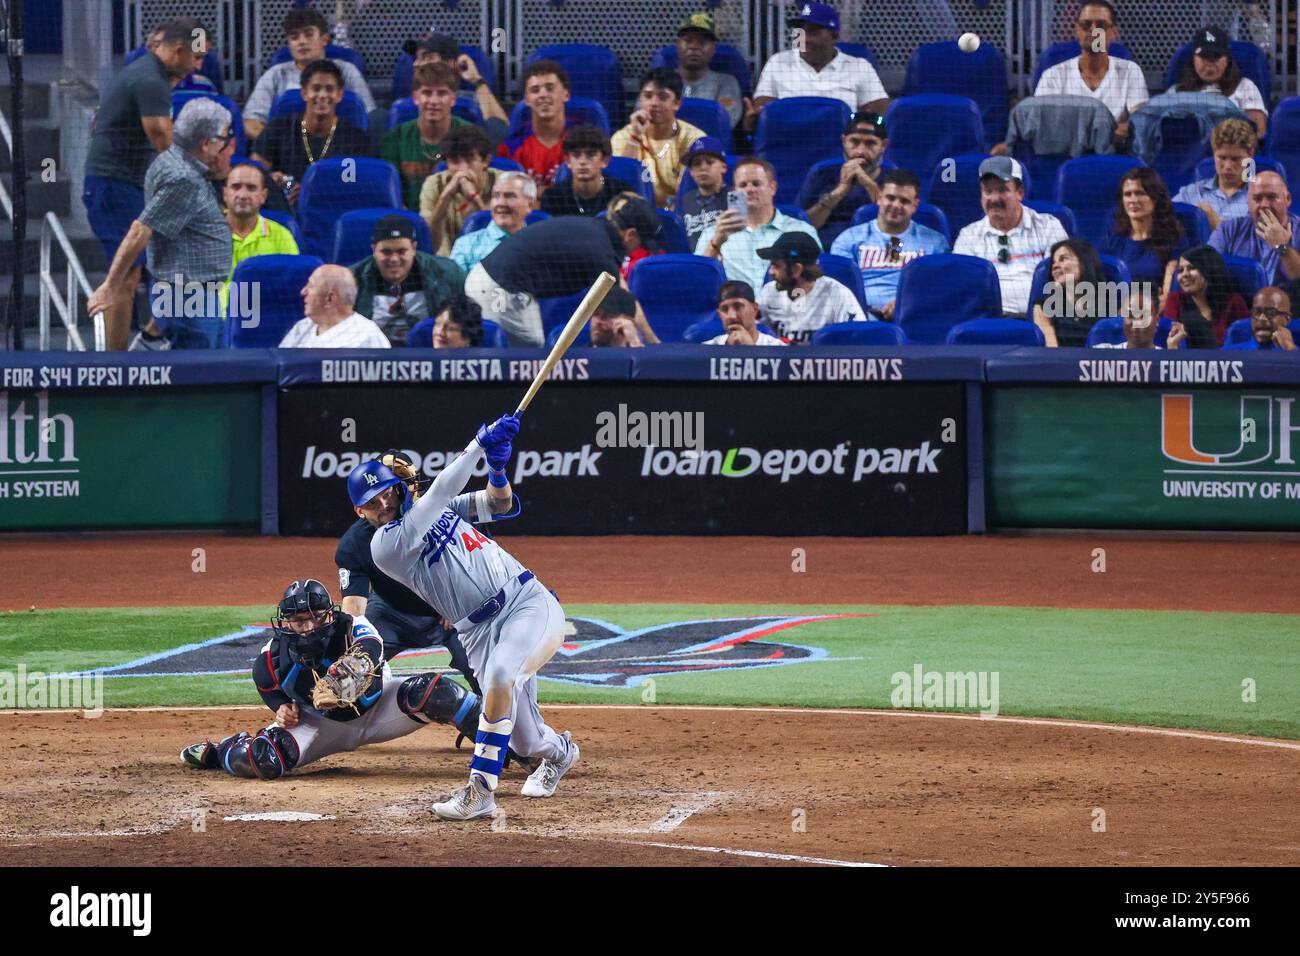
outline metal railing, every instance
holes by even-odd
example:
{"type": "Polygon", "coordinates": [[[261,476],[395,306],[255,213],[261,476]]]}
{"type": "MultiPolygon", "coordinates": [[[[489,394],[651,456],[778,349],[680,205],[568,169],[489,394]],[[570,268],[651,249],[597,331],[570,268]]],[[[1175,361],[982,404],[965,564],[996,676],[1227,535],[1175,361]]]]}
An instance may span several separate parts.
{"type": "MultiPolygon", "coordinates": [[[[6,147],[11,157],[13,150],[13,135],[6,116],[0,109],[0,138],[3,138],[6,147]]],[[[12,200],[2,178],[0,178],[0,205],[4,210],[8,219],[13,221],[13,211],[12,200]]]]}
{"type": "MultiPolygon", "coordinates": [[[[93,291],[77,256],[60,223],[54,213],[48,212],[42,222],[39,252],[40,269],[39,330],[39,350],[45,352],[51,349],[51,304],[58,313],[68,337],[68,349],[72,351],[87,351],[77,326],[78,310],[78,289],[88,300],[93,291]],[[58,242],[66,261],[66,296],[61,292],[53,274],[52,256],[54,240],[58,242]]],[[[95,351],[106,351],[106,336],[103,312],[92,317],[95,351]]]]}

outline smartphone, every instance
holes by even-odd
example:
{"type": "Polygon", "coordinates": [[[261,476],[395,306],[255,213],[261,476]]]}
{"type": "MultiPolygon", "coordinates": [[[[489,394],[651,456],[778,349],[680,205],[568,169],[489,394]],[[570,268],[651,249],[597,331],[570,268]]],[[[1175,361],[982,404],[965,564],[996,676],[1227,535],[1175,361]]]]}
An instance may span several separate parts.
{"type": "Polygon", "coordinates": [[[743,192],[738,190],[728,191],[727,198],[727,202],[728,210],[734,210],[743,218],[747,218],[747,195],[743,192]]]}
{"type": "Polygon", "coordinates": [[[296,183],[295,177],[289,176],[286,175],[282,182],[282,189],[286,198],[289,197],[296,183]]]}

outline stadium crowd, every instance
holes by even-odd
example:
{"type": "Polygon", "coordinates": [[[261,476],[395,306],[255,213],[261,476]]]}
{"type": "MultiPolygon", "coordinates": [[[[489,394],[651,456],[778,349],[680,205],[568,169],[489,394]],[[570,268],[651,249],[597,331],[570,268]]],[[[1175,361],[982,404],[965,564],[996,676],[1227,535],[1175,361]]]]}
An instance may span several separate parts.
{"type": "Polygon", "coordinates": [[[768,59],[751,91],[747,64],[719,39],[711,13],[690,14],[639,81],[630,114],[547,55],[527,62],[512,111],[498,101],[481,54],[443,33],[409,44],[387,109],[378,107],[360,57],[332,41],[326,18],[310,6],[293,6],[282,20],[285,48],[241,106],[222,94],[206,27],[189,17],[162,23],[104,88],[86,161],[84,203],[110,266],[87,308],[104,313],[110,348],[540,346],[555,332],[600,271],[620,277],[580,341],[599,347],[640,347],[681,340],[719,345],[980,343],[1137,348],[1244,348],[1293,351],[1289,306],[1300,294],[1300,255],[1285,166],[1264,150],[1271,126],[1267,61],[1216,26],[1198,26],[1167,91],[1151,96],[1142,68],[1124,53],[1116,4],[1084,1],[1078,7],[1075,42],[1045,52],[1031,96],[1011,108],[1004,90],[982,105],[955,92],[981,93],[961,71],[982,60],[956,43],[926,45],[941,66],[892,101],[865,49],[841,42],[841,20],[832,5],[806,1],[791,20],[798,43],[768,59]],[[151,314],[137,323],[134,303],[144,275],[151,314]]]}

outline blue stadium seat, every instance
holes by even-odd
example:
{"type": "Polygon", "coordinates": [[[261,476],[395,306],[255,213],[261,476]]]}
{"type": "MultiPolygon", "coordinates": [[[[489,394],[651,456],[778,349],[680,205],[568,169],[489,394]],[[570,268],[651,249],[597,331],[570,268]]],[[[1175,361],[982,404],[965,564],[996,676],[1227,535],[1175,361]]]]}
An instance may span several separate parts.
{"type": "Polygon", "coordinates": [[[200,98],[213,99],[228,110],[232,117],[232,128],[235,133],[235,156],[248,156],[248,142],[246,137],[241,109],[231,98],[217,93],[212,93],[197,89],[176,90],[172,94],[172,115],[173,121],[184,106],[193,99],[200,98]]]}
{"type": "Polygon", "coordinates": [[[1252,327],[1252,321],[1249,317],[1232,322],[1225,331],[1224,345],[1236,344],[1247,341],[1253,336],[1252,327]]]}
{"type": "Polygon", "coordinates": [[[1045,346],[1044,334],[1033,321],[1027,319],[979,318],[960,323],[949,330],[945,340],[945,345],[1000,345],[1045,346]]]}
{"type": "MultiPolygon", "coordinates": [[[[983,218],[984,214],[980,200],[981,195],[978,171],[980,164],[989,157],[980,153],[945,155],[933,169],[928,182],[923,178],[923,197],[925,201],[943,210],[951,229],[950,238],[954,238],[965,225],[983,218]],[[947,159],[953,160],[952,175],[946,175],[947,159]]],[[[1026,195],[1032,188],[1032,180],[1027,168],[1025,174],[1026,195]]]]}
{"type": "Polygon", "coordinates": [[[371,255],[372,237],[374,225],[378,220],[390,215],[400,215],[412,221],[415,228],[417,249],[430,254],[434,252],[428,225],[419,214],[399,208],[372,208],[348,211],[339,217],[334,228],[330,263],[350,266],[371,255]]]}
{"type": "MultiPolygon", "coordinates": [[[[1099,255],[1106,281],[1126,284],[1132,281],[1127,264],[1122,260],[1116,257],[1108,255],[1099,255]]],[[[1046,257],[1037,264],[1031,283],[1030,295],[1028,301],[1033,304],[1041,294],[1045,286],[1050,280],[1050,274],[1051,262],[1050,257],[1046,257]]]]}
{"type": "Polygon", "coordinates": [[[812,346],[900,346],[910,344],[906,334],[899,326],[889,322],[877,321],[837,323],[825,326],[814,333],[811,340],[812,346]]]}
{"type": "MultiPolygon", "coordinates": [[[[410,54],[401,52],[396,60],[390,94],[394,101],[412,96],[414,57],[410,54]]],[[[460,45],[461,52],[469,56],[475,63],[480,75],[486,80],[490,88],[496,89],[496,77],[495,68],[482,49],[475,45],[460,45]]],[[[471,86],[462,81],[461,88],[467,91],[472,90],[471,86]]]]}
{"type": "MultiPolygon", "coordinates": [[[[716,312],[710,318],[702,320],[691,325],[682,333],[682,341],[687,343],[700,344],[725,333],[725,327],[716,312]]],[[[760,322],[757,325],[758,330],[769,335],[776,336],[774,330],[764,323],[760,322]]]]}
{"type": "MultiPolygon", "coordinates": [[[[547,349],[552,348],[563,333],[565,325],[569,316],[580,300],[580,295],[568,309],[563,318],[558,323],[547,326],[544,321],[544,326],[548,328],[545,345],[547,349]]],[[[590,321],[583,325],[570,347],[591,347],[590,332],[590,321]]],[[[558,300],[544,300],[558,303],[570,301],[567,298],[558,300]]]]}
{"type": "Polygon", "coordinates": [[[810,219],[804,209],[795,203],[776,203],[777,210],[786,215],[804,222],[810,223],[810,219]]]}
{"type": "Polygon", "coordinates": [[[754,151],[766,158],[776,169],[778,184],[777,203],[793,203],[810,166],[817,162],[843,155],[841,136],[851,114],[849,109],[842,101],[821,97],[793,97],[771,101],[760,111],[754,140],[754,151]]]}
{"type": "Polygon", "coordinates": [[[874,67],[879,71],[879,65],[878,60],[874,52],[866,45],[861,43],[847,42],[836,42],[837,49],[846,54],[867,60],[874,67]]]}
{"type": "Polygon", "coordinates": [[[1067,234],[1072,237],[1076,236],[1078,228],[1074,213],[1068,207],[1054,201],[1036,200],[1031,201],[1027,200],[1023,203],[1036,211],[1055,216],[1061,223],[1067,234]]]}
{"type": "MultiPolygon", "coordinates": [[[[524,172],[522,165],[515,161],[504,157],[493,156],[489,160],[488,164],[490,168],[506,171],[524,172]]],[[[439,162],[434,168],[432,173],[436,173],[445,171],[447,167],[445,162],[439,162]]]]}
{"type": "Polygon", "coordinates": [[[732,127],[730,117],[726,109],[716,100],[686,97],[682,101],[677,116],[679,120],[692,124],[708,135],[718,138],[723,144],[731,143],[732,127]]]}
{"type": "MultiPolygon", "coordinates": [[[[487,227],[491,220],[491,209],[485,209],[474,212],[467,216],[460,233],[461,236],[487,227]]],[[[525,219],[527,225],[549,218],[549,214],[540,210],[532,210],[525,219]]]]}
{"type": "MultiPolygon", "coordinates": [[[[212,49],[205,56],[196,72],[211,82],[216,93],[224,94],[223,66],[218,50],[212,49]]],[[[148,49],[142,45],[132,50],[124,57],[123,66],[128,65],[143,56],[148,49]]]]}
{"type": "MultiPolygon", "coordinates": [[[[359,52],[349,47],[330,43],[326,45],[325,56],[330,59],[347,61],[353,65],[361,72],[363,76],[367,76],[365,61],[359,52]]],[[[272,66],[291,60],[292,56],[286,44],[280,47],[273,55],[268,66],[272,66]]]]}
{"type": "MultiPolygon", "coordinates": [[[[1097,320],[1090,328],[1085,347],[1094,348],[1102,344],[1118,345],[1125,342],[1122,317],[1111,317],[1097,320]]],[[[1167,347],[1167,337],[1172,328],[1172,324],[1169,319],[1162,317],[1158,320],[1154,344],[1162,348],[1167,347]]],[[[1180,344],[1180,349],[1187,348],[1186,339],[1180,344]]]]}
{"type": "Polygon", "coordinates": [[[623,68],[618,56],[608,47],[594,44],[571,43],[546,45],[536,49],[524,62],[524,67],[540,60],[552,60],[562,65],[570,76],[572,95],[598,100],[604,107],[608,116],[620,120],[626,114],[623,105],[623,68]]]}
{"type": "Polygon", "coordinates": [[[952,254],[924,255],[907,263],[900,272],[895,319],[910,341],[922,344],[941,344],[950,328],[969,319],[1002,314],[1001,292],[996,270],[990,262],[976,257],[952,254]]]}
{"type": "MultiPolygon", "coordinates": [[[[577,123],[590,123],[602,129],[607,135],[611,134],[609,114],[604,105],[599,101],[590,97],[574,96],[565,104],[566,117],[572,119],[577,123]]],[[[509,128],[511,133],[517,132],[531,115],[531,108],[521,99],[511,110],[509,128]]]]}
{"type": "MultiPolygon", "coordinates": [[[[407,97],[393,102],[387,114],[386,129],[390,129],[402,123],[417,119],[420,111],[411,97],[407,97]]],[[[473,96],[462,93],[458,95],[452,111],[453,115],[480,126],[485,123],[481,110],[473,96]]]]}
{"type": "Polygon", "coordinates": [[[347,210],[403,207],[401,183],[396,169],[386,161],[364,157],[352,158],[327,158],[310,165],[302,178],[297,214],[302,236],[300,247],[304,253],[321,256],[329,255],[332,251],[334,224],[347,210]],[[346,180],[344,163],[349,164],[346,180]]]}
{"type": "Polygon", "coordinates": [[[1069,207],[1075,215],[1080,236],[1097,245],[1109,233],[1117,200],[1120,181],[1128,170],[1145,164],[1137,157],[1100,155],[1086,155],[1071,159],[1062,165],[1058,178],[1055,201],[1069,207]]]}
{"type": "Polygon", "coordinates": [[[975,100],[983,118],[985,143],[1002,142],[1006,136],[1009,112],[1006,64],[1002,53],[987,40],[971,53],[962,51],[955,40],[923,44],[914,51],[907,65],[903,91],[904,97],[935,93],[969,96],[975,100]]]}
{"type": "MultiPolygon", "coordinates": [[[[752,93],[753,87],[748,63],[743,53],[734,46],[719,42],[716,46],[714,55],[709,64],[711,71],[728,73],[737,79],[742,95],[747,96],[752,93]]],[[[657,51],[649,64],[650,68],[667,67],[676,70],[678,63],[678,58],[675,44],[669,44],[657,51]]]]}
{"type": "MultiPolygon", "coordinates": [[[[358,96],[350,90],[344,90],[342,99],[337,107],[337,114],[339,118],[356,126],[365,131],[369,131],[369,118],[364,105],[358,96]]],[[[269,120],[305,112],[305,103],[300,89],[289,89],[277,96],[270,110],[269,120]]]]}
{"type": "MultiPolygon", "coordinates": [[[[1069,40],[1055,43],[1050,46],[1040,55],[1032,76],[1029,91],[1032,96],[1036,88],[1043,72],[1052,66],[1080,55],[1080,48],[1077,40],[1069,40]]],[[[1135,59],[1130,49],[1124,43],[1116,41],[1110,44],[1107,52],[1112,56],[1130,60],[1135,59]]]]}
{"type": "MultiPolygon", "coordinates": [[[[422,320],[413,327],[408,334],[405,341],[406,346],[412,348],[432,348],[433,329],[436,322],[436,317],[431,317],[422,320]]],[[[508,337],[503,329],[493,321],[484,319],[482,323],[483,329],[483,339],[480,347],[489,348],[503,348],[508,347],[508,337]]]]}
{"type": "Polygon", "coordinates": [[[1296,212],[1300,207],[1300,97],[1287,97],[1281,101],[1270,115],[1267,138],[1264,151],[1283,167],[1288,184],[1293,184],[1291,211],[1296,212]]]}
{"type": "MultiPolygon", "coordinates": [[[[570,296],[553,298],[542,298],[537,300],[541,312],[544,331],[552,332],[557,326],[562,328],[568,321],[585,295],[585,290],[570,296]]],[[[587,334],[584,327],[583,335],[587,334]]]]}
{"type": "MultiPolygon", "coordinates": [[[[887,112],[887,121],[890,136],[885,158],[902,168],[911,170],[917,174],[924,187],[939,168],[941,159],[965,154],[986,153],[982,117],[976,103],[967,97],[944,94],[924,94],[893,100],[887,112]]],[[[928,192],[921,197],[931,201],[928,192]]],[[[977,183],[973,193],[978,196],[977,183]]]]}
{"type": "MultiPolygon", "coordinates": [[[[1278,173],[1289,181],[1285,168],[1276,159],[1262,155],[1255,155],[1255,167],[1257,172],[1270,171],[1278,173]]],[[[1197,165],[1195,172],[1195,180],[1199,181],[1209,179],[1217,176],[1213,155],[1200,161],[1197,165]]]]}
{"type": "Polygon", "coordinates": [[[823,252],[818,258],[818,264],[825,275],[842,284],[852,292],[866,314],[867,306],[861,271],[853,260],[847,257],[823,252]]]}
{"type": "MultiPolygon", "coordinates": [[[[948,218],[942,209],[930,203],[920,202],[912,219],[919,224],[935,230],[948,239],[950,244],[954,238],[948,218]]],[[[855,212],[850,225],[855,226],[876,219],[879,213],[879,206],[875,204],[868,204],[861,207],[855,212]]]]}
{"type": "MultiPolygon", "coordinates": [[[[1232,59],[1237,65],[1243,77],[1251,79],[1259,89],[1266,107],[1271,104],[1271,72],[1268,57],[1260,47],[1251,42],[1232,40],[1230,46],[1232,59]]],[[[1192,43],[1185,43],[1175,53],[1168,64],[1162,89],[1167,89],[1177,83],[1184,65],[1192,57],[1192,43]]]]}
{"type": "MultiPolygon", "coordinates": [[[[635,188],[652,206],[656,205],[653,182],[643,174],[645,168],[639,160],[628,157],[613,156],[604,170],[606,176],[623,180],[635,188]]],[[[562,183],[571,178],[571,171],[565,162],[556,168],[554,183],[562,183]]]]}
{"type": "Polygon", "coordinates": [[[663,342],[680,342],[687,327],[712,315],[716,308],[718,291],[725,280],[722,263],[717,260],[693,255],[668,254],[642,259],[630,275],[628,288],[640,304],[651,326],[663,342]]]}
{"type": "Polygon", "coordinates": [[[247,312],[248,304],[254,302],[252,290],[256,289],[258,310],[254,327],[245,328],[238,316],[227,318],[223,327],[223,345],[235,348],[276,348],[291,327],[305,316],[301,292],[314,270],[324,264],[320,258],[313,256],[266,255],[253,257],[240,262],[233,272],[230,300],[232,306],[239,305],[238,311],[247,312]]]}
{"type": "Polygon", "coordinates": [[[692,252],[688,245],[687,234],[682,220],[673,212],[661,209],[657,211],[661,223],[661,227],[658,239],[662,247],[666,252],[684,254],[692,252]]]}
{"type": "Polygon", "coordinates": [[[1031,145],[1021,142],[1014,147],[1012,154],[1024,167],[1029,184],[1026,190],[1026,199],[1040,200],[1050,200],[1054,198],[1059,169],[1070,157],[1062,154],[1051,154],[1041,155],[1034,152],[1031,145]]]}
{"type": "Polygon", "coordinates": [[[1212,158],[1209,141],[1201,136],[1197,121],[1191,117],[1166,117],[1161,122],[1161,148],[1154,158],[1152,164],[1164,180],[1171,196],[1194,179],[1197,166],[1204,158],[1212,158]]]}
{"type": "Polygon", "coordinates": [[[1172,204],[1174,212],[1183,228],[1189,242],[1193,245],[1201,245],[1207,242],[1212,231],[1206,213],[1199,207],[1188,203],[1176,202],[1172,204]]]}
{"type": "Polygon", "coordinates": [[[275,222],[284,227],[289,231],[295,242],[301,246],[301,233],[297,222],[292,215],[281,212],[271,211],[264,208],[260,214],[266,219],[275,222]]]}
{"type": "MultiPolygon", "coordinates": [[[[1234,255],[1222,255],[1223,261],[1238,284],[1238,290],[1249,304],[1258,289],[1272,284],[1271,279],[1256,260],[1234,255]]],[[[1180,284],[1176,272],[1171,283],[1171,290],[1180,290],[1180,284]]]]}

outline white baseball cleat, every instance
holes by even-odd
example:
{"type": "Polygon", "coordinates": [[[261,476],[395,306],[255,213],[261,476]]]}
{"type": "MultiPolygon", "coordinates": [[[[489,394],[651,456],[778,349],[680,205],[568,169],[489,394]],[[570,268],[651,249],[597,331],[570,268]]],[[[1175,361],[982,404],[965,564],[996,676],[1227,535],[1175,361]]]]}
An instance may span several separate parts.
{"type": "Polygon", "coordinates": [[[528,777],[521,789],[521,794],[528,797],[541,798],[551,797],[555,792],[559,782],[563,775],[576,764],[579,758],[579,747],[571,738],[571,733],[567,731],[562,734],[567,747],[566,754],[558,761],[543,760],[539,767],[528,777]]]}
{"type": "Polygon", "coordinates": [[[432,810],[439,818],[454,821],[461,821],[489,815],[496,809],[494,793],[489,789],[485,781],[477,774],[471,774],[467,785],[455,791],[446,802],[433,804],[432,810]]]}

